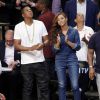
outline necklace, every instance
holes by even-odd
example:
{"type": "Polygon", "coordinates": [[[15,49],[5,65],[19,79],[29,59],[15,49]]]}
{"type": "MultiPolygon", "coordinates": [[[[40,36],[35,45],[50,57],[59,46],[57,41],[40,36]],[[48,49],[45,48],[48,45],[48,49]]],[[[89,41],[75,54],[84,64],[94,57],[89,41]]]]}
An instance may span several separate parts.
{"type": "Polygon", "coordinates": [[[32,36],[29,34],[26,24],[25,25],[26,32],[28,37],[29,42],[32,43],[33,43],[34,35],[34,28],[35,30],[34,25],[32,22],[33,26],[33,32],[32,36]]]}

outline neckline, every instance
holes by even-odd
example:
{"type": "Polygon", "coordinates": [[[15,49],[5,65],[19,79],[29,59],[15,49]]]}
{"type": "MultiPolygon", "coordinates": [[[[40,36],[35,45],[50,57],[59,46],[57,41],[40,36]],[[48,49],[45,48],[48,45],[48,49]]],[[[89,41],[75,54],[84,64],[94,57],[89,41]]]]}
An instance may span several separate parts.
{"type": "Polygon", "coordinates": [[[32,25],[27,25],[24,21],[25,28],[29,42],[32,43],[33,43],[34,37],[34,35],[35,23],[30,24],[32,25]],[[28,27],[32,27],[33,24],[33,33],[31,37],[30,34],[28,30],[28,27]]]}

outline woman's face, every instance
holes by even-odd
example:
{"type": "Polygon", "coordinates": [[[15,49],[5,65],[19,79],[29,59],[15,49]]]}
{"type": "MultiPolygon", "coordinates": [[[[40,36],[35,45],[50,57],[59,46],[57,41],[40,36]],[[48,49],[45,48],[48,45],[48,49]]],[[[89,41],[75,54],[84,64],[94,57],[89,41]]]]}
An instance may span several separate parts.
{"type": "Polygon", "coordinates": [[[67,17],[66,19],[65,16],[61,15],[59,15],[57,19],[57,22],[59,26],[64,27],[62,26],[66,25],[67,21],[67,17]]]}

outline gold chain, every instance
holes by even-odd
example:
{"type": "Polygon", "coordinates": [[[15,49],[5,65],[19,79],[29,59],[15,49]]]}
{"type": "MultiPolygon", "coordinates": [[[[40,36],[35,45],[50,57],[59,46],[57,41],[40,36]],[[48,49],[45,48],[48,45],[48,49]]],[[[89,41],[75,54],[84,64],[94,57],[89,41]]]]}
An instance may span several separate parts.
{"type": "Polygon", "coordinates": [[[31,40],[31,36],[30,38],[29,34],[26,24],[25,25],[26,32],[28,37],[29,42],[32,43],[33,43],[34,35],[34,23],[32,23],[33,25],[33,35],[31,40]]]}

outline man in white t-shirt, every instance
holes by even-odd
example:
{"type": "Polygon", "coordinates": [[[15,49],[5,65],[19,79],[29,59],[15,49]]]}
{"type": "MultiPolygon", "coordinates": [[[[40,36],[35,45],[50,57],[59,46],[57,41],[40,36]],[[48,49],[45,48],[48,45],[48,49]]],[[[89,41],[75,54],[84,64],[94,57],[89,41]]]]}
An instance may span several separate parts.
{"type": "Polygon", "coordinates": [[[76,53],[79,63],[80,68],[79,69],[80,76],[79,81],[81,92],[81,99],[83,100],[87,100],[87,98],[85,94],[85,92],[86,92],[88,88],[89,82],[88,71],[89,73],[88,69],[89,65],[88,67],[87,56],[88,47],[87,44],[90,38],[94,33],[93,29],[90,27],[84,25],[84,14],[80,13],[78,13],[75,20],[77,26],[74,28],[78,30],[80,38],[81,44],[81,49],[78,51],[76,53]]]}
{"type": "Polygon", "coordinates": [[[22,8],[22,16],[24,19],[25,20],[21,22],[15,26],[14,35],[14,39],[15,47],[16,49],[21,51],[21,62],[22,66],[21,67],[21,71],[23,78],[24,83],[23,90],[23,97],[22,95],[23,100],[31,100],[32,86],[34,85],[33,83],[34,79],[36,79],[37,85],[39,89],[40,93],[39,100],[49,100],[49,96],[48,81],[48,72],[46,67],[44,63],[45,59],[44,58],[43,51],[43,47],[47,45],[48,45],[49,40],[48,39],[48,34],[46,29],[43,23],[43,22],[37,20],[33,20],[33,13],[30,7],[26,6],[22,8]]]}

